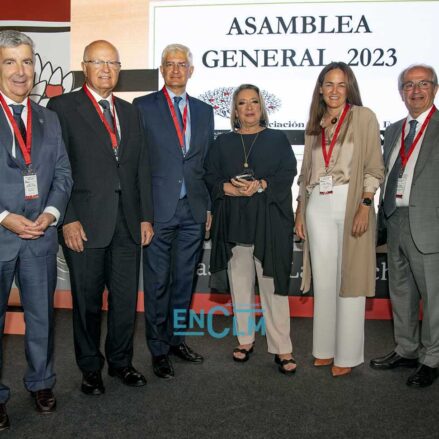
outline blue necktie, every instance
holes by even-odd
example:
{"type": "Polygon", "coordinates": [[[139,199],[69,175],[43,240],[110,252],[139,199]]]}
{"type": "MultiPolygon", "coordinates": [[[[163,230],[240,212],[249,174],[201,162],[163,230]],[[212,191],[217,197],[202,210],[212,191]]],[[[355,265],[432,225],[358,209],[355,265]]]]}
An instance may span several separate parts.
{"type": "MultiPolygon", "coordinates": [[[[398,154],[397,158],[387,180],[383,206],[385,215],[388,218],[395,212],[396,208],[396,197],[397,185],[398,177],[400,173],[402,165],[400,154],[398,154]]],[[[410,126],[409,132],[405,139],[404,144],[405,148],[406,155],[413,142],[416,132],[417,120],[412,120],[409,122],[410,126]]]]}

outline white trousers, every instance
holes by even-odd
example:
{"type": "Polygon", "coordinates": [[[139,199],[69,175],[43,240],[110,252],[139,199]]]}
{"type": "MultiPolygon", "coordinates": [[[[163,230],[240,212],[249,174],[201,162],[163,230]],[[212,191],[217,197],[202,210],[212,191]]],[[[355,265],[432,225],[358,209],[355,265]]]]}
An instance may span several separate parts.
{"type": "Polygon", "coordinates": [[[318,359],[334,358],[334,364],[341,367],[354,367],[364,362],[364,339],[365,297],[340,297],[342,249],[344,222],[347,196],[349,185],[342,185],[333,187],[333,194],[320,195],[318,185],[314,188],[308,203],[306,213],[306,221],[313,275],[314,307],[313,338],[313,356],[318,359]]]}
{"type": "Polygon", "coordinates": [[[288,296],[274,295],[274,282],[272,278],[264,276],[261,264],[253,255],[253,245],[236,245],[232,250],[232,256],[228,265],[228,274],[235,317],[235,322],[239,344],[243,345],[253,343],[255,339],[254,312],[250,312],[255,308],[254,302],[255,272],[257,276],[261,303],[265,323],[268,351],[273,354],[284,354],[292,352],[292,345],[290,335],[290,317],[288,296]]]}

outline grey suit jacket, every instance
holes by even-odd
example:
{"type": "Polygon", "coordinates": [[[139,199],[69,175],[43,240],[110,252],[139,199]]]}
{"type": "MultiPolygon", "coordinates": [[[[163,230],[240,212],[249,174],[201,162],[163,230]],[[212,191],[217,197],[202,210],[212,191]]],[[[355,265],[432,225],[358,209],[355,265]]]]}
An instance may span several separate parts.
{"type": "MultiPolygon", "coordinates": [[[[38,199],[25,200],[24,193],[23,172],[26,168],[18,147],[16,157],[12,157],[12,133],[3,110],[0,107],[0,212],[7,211],[22,215],[29,219],[34,220],[42,213],[47,206],[54,206],[61,214],[60,223],[67,205],[72,185],[70,165],[62,138],[60,125],[56,114],[32,102],[32,148],[31,153],[33,170],[36,171],[39,195],[38,199]]],[[[58,244],[56,227],[49,227],[41,238],[25,241],[32,254],[39,256],[58,253],[58,244]]],[[[0,261],[8,261],[14,259],[20,250],[23,240],[14,233],[0,225],[0,261]]]]}
{"type": "MultiPolygon", "coordinates": [[[[439,114],[437,110],[433,115],[426,130],[415,167],[409,202],[409,216],[411,232],[416,246],[420,252],[426,254],[439,252],[439,114]]],[[[387,127],[384,142],[384,161],[386,169],[386,175],[390,172],[389,161],[393,150],[400,147],[398,140],[402,130],[402,126],[406,119],[405,118],[387,127]]],[[[381,189],[381,199],[383,195],[384,183],[381,189]]]]}

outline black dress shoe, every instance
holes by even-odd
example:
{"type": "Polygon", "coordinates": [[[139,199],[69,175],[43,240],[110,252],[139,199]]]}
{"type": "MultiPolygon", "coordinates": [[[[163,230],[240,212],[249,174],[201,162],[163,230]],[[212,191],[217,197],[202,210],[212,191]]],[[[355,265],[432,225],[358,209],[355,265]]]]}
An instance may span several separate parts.
{"type": "Polygon", "coordinates": [[[6,404],[4,403],[0,403],[0,431],[4,430],[9,429],[10,425],[10,424],[6,409],[6,404]]]}
{"type": "Polygon", "coordinates": [[[140,387],[146,385],[146,378],[141,374],[132,366],[128,366],[120,368],[109,368],[108,373],[110,376],[119,378],[125,385],[133,387],[140,387]]]}
{"type": "Polygon", "coordinates": [[[438,368],[432,368],[426,365],[420,364],[416,370],[411,374],[406,383],[408,386],[415,387],[427,387],[431,385],[435,381],[438,376],[438,368]]]}
{"type": "Polygon", "coordinates": [[[94,371],[92,372],[83,372],[83,378],[81,386],[81,391],[88,395],[100,395],[106,392],[103,383],[101,373],[100,371],[94,371]]]}
{"type": "Polygon", "coordinates": [[[35,392],[31,392],[32,397],[35,399],[36,410],[43,414],[49,414],[54,412],[56,408],[56,399],[51,389],[43,389],[35,392]]]}
{"type": "Polygon", "coordinates": [[[375,369],[382,370],[393,369],[399,367],[403,367],[412,368],[418,366],[418,359],[411,359],[402,357],[394,351],[382,357],[375,358],[370,361],[370,367],[375,369]]]}
{"type": "Polygon", "coordinates": [[[169,359],[168,355],[161,355],[157,356],[153,356],[152,358],[153,370],[156,376],[166,379],[170,379],[174,377],[174,370],[172,364],[169,359]]]}
{"type": "Polygon", "coordinates": [[[180,345],[170,347],[170,352],[182,360],[194,363],[202,363],[204,359],[201,355],[195,352],[185,343],[178,344],[180,345]]]}

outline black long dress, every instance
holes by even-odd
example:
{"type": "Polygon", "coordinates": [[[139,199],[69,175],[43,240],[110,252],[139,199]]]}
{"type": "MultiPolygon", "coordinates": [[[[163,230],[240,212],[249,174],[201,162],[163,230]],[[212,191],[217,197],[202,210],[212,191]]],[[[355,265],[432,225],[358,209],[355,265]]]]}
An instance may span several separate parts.
{"type": "MultiPolygon", "coordinates": [[[[232,247],[237,244],[253,244],[255,257],[261,262],[264,275],[274,277],[275,294],[284,295],[288,293],[293,251],[293,231],[294,223],[291,188],[294,178],[297,173],[295,157],[290,144],[282,131],[266,129],[259,133],[248,158],[249,167],[253,170],[256,179],[264,179],[267,183],[267,189],[262,193],[257,193],[250,197],[233,197],[224,195],[223,184],[241,172],[244,167],[244,153],[240,133],[230,132],[219,136],[210,150],[205,163],[205,180],[211,194],[213,220],[211,232],[212,244],[210,267],[212,273],[227,269],[227,264],[232,254],[232,247]]],[[[256,135],[242,135],[247,153],[256,135]]]]}

